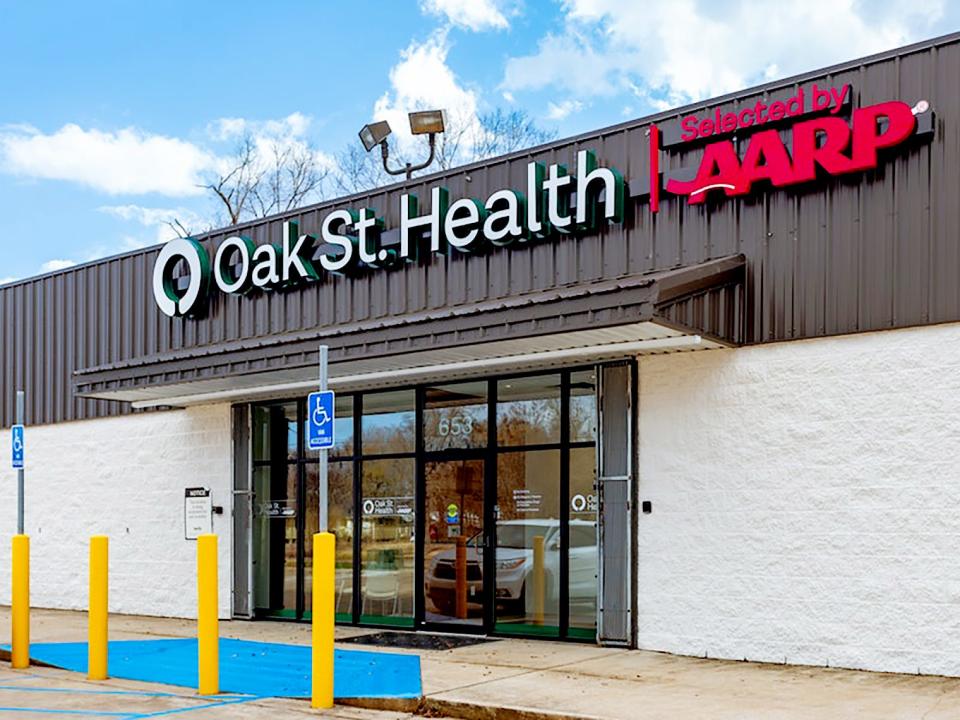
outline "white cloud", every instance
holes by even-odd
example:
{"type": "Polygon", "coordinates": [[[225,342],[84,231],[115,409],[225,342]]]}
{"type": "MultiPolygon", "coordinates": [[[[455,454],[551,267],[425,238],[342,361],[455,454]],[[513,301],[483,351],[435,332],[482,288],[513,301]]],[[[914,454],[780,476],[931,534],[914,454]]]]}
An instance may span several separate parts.
{"type": "Polygon", "coordinates": [[[65,269],[77,265],[75,261],[67,259],[53,259],[46,262],[41,265],[41,272],[43,273],[52,272],[65,269]]]}
{"type": "Polygon", "coordinates": [[[571,114],[577,112],[582,109],[583,103],[576,100],[567,99],[558,103],[548,102],[547,111],[547,118],[551,120],[562,120],[566,118],[571,114]]]}
{"type": "MultiPolygon", "coordinates": [[[[297,154],[310,150],[315,153],[315,160],[320,167],[333,170],[337,164],[331,155],[311,149],[307,134],[313,119],[299,112],[295,112],[281,119],[253,120],[242,118],[221,118],[207,126],[207,133],[215,142],[237,142],[242,138],[249,137],[253,142],[262,170],[274,154],[274,150],[282,152],[292,148],[297,154]]],[[[215,159],[214,167],[221,174],[228,174],[233,168],[234,159],[230,154],[215,159]]]]}
{"type": "Polygon", "coordinates": [[[20,278],[10,276],[6,277],[0,278],[0,286],[14,282],[20,278]]]}
{"type": "Polygon", "coordinates": [[[581,95],[609,95],[618,89],[609,76],[619,65],[619,60],[610,53],[594,49],[589,43],[574,27],[570,26],[565,34],[559,35],[548,34],[539,43],[537,52],[533,55],[511,58],[506,63],[502,85],[507,92],[535,89],[550,86],[560,87],[581,95]]]}
{"type": "Polygon", "coordinates": [[[128,234],[123,235],[121,251],[133,249],[153,244],[161,244],[178,236],[177,231],[172,227],[172,223],[180,223],[186,231],[192,234],[199,234],[206,231],[211,225],[209,220],[192,210],[182,207],[168,208],[145,207],[132,204],[113,206],[100,206],[98,211],[141,226],[149,231],[146,236],[128,234]]]}
{"type": "Polygon", "coordinates": [[[243,118],[221,118],[208,126],[207,132],[214,140],[223,141],[239,137],[244,133],[248,121],[243,118]]]}
{"type": "Polygon", "coordinates": [[[918,0],[910,3],[860,2],[853,0],[783,0],[775,4],[758,0],[740,0],[722,5],[722,11],[713,0],[675,0],[669,3],[640,3],[617,0],[564,0],[565,26],[562,34],[545,36],[534,54],[507,60],[502,88],[511,91],[558,87],[586,96],[628,92],[647,96],[651,105],[674,105],[734,91],[755,83],[808,70],[905,44],[930,32],[943,13],[943,0],[918,0]]]}
{"type": "MultiPolygon", "coordinates": [[[[34,127],[20,124],[0,126],[0,171],[25,178],[68,181],[82,184],[111,195],[137,195],[155,193],[171,197],[197,196],[207,192],[202,186],[205,174],[226,168],[230,159],[217,153],[215,149],[177,138],[148,133],[133,127],[113,132],[69,124],[52,133],[44,133],[34,127]]],[[[248,133],[265,158],[274,145],[308,147],[306,138],[312,119],[303,113],[295,112],[283,118],[258,121],[241,118],[222,118],[206,127],[212,143],[233,141],[248,133]]],[[[324,167],[333,167],[332,157],[317,152],[317,160],[324,167]]]]}
{"type": "MultiPolygon", "coordinates": [[[[413,43],[401,53],[401,59],[390,71],[391,89],[377,100],[374,107],[374,119],[387,120],[401,149],[412,149],[407,112],[420,109],[442,109],[446,111],[448,129],[465,129],[464,140],[479,136],[479,125],[477,117],[478,99],[475,90],[463,88],[458,79],[447,63],[449,46],[445,32],[440,32],[433,35],[422,44],[413,43]]],[[[416,152],[421,149],[418,142],[416,152]]]]}
{"type": "Polygon", "coordinates": [[[256,136],[299,138],[305,136],[313,119],[299,112],[294,112],[284,118],[261,121],[250,120],[245,118],[221,118],[208,126],[208,133],[214,139],[220,141],[236,139],[247,133],[256,136]]]}
{"type": "Polygon", "coordinates": [[[172,196],[197,195],[205,191],[197,187],[202,172],[213,164],[213,155],[193,144],[176,138],[146,133],[135,128],[128,128],[113,132],[82,128],[74,124],[68,124],[53,133],[46,134],[34,128],[20,125],[0,127],[0,168],[11,174],[29,178],[73,181],[110,194],[132,194],[159,193],[172,196]]]}
{"type": "Polygon", "coordinates": [[[502,4],[492,0],[424,0],[421,4],[421,11],[437,15],[444,16],[448,22],[456,26],[477,32],[487,30],[501,30],[509,27],[509,23],[504,13],[501,9],[502,4]]]}

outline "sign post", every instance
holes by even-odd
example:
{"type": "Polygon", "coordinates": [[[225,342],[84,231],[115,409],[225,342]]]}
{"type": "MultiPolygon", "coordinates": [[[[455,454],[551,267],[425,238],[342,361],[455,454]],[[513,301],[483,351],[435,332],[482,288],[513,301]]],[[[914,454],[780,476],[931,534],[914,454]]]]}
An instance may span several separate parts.
{"type": "Polygon", "coordinates": [[[12,454],[13,466],[18,472],[18,512],[17,531],[19,535],[24,535],[24,475],[25,453],[24,421],[25,409],[25,391],[19,390],[16,395],[16,424],[12,430],[12,441],[13,450],[12,454]]]}
{"type": "Polygon", "coordinates": [[[328,347],[322,344],[319,348],[319,391],[309,394],[307,404],[307,449],[319,452],[319,486],[318,490],[319,508],[319,532],[326,532],[328,528],[328,451],[335,443],[334,431],[335,425],[335,401],[334,392],[327,389],[328,381],[327,363],[328,347]]]}
{"type": "Polygon", "coordinates": [[[18,509],[17,532],[12,541],[11,654],[12,667],[20,669],[29,667],[29,574],[29,537],[24,534],[24,475],[25,453],[24,421],[25,411],[25,392],[21,390],[16,393],[16,424],[12,430],[12,465],[18,472],[18,509]]]}
{"type": "Polygon", "coordinates": [[[320,344],[319,349],[319,391],[309,395],[307,401],[307,449],[319,451],[318,530],[313,539],[312,646],[312,681],[311,704],[312,708],[333,708],[334,667],[335,575],[335,538],[328,530],[328,450],[334,446],[335,412],[334,392],[328,390],[328,346],[320,344]]]}
{"type": "MultiPolygon", "coordinates": [[[[324,448],[320,450],[319,465],[319,532],[326,532],[328,528],[328,450],[324,448]]],[[[319,349],[319,391],[325,393],[328,389],[328,346],[322,344],[319,349]]],[[[334,410],[331,396],[330,419],[330,445],[333,445],[334,410]]]]}

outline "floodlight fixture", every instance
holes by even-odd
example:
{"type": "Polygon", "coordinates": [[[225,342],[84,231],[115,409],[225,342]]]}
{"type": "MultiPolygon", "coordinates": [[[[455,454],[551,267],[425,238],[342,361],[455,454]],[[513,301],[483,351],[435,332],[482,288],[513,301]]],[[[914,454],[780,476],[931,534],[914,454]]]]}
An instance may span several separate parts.
{"type": "Polygon", "coordinates": [[[386,172],[393,175],[405,175],[408,180],[412,177],[413,172],[429,167],[435,159],[436,147],[436,135],[444,132],[445,126],[444,110],[413,111],[408,114],[410,125],[411,133],[415,135],[428,134],[429,156],[425,162],[415,165],[408,162],[403,168],[391,168],[388,163],[389,157],[389,149],[387,138],[391,133],[390,125],[385,121],[380,121],[365,125],[358,134],[366,151],[370,152],[378,145],[380,146],[383,165],[386,172]]]}
{"type": "Polygon", "coordinates": [[[408,113],[411,133],[415,135],[420,134],[434,134],[443,133],[445,129],[445,123],[444,112],[441,110],[430,110],[426,111],[419,111],[408,113]]]}
{"type": "Polygon", "coordinates": [[[391,129],[388,122],[384,121],[379,121],[364,126],[358,134],[367,152],[371,151],[375,147],[385,141],[387,137],[391,134],[391,129]]]}

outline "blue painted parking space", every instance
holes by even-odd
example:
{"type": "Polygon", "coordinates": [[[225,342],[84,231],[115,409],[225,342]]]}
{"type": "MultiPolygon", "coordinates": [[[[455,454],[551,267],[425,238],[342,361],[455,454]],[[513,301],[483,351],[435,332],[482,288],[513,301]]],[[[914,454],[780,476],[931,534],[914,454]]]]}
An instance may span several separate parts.
{"type": "MultiPolygon", "coordinates": [[[[310,678],[311,658],[309,646],[257,642],[220,638],[220,691],[258,697],[308,698],[311,693],[310,678]]],[[[334,668],[334,694],[336,698],[417,698],[421,696],[420,657],[404,654],[336,649],[334,668]]],[[[193,639],[115,640],[109,643],[109,676],[116,678],[197,688],[197,641],[193,639]]],[[[36,643],[31,645],[30,655],[32,660],[67,670],[84,673],[87,669],[87,643],[36,643]]]]}

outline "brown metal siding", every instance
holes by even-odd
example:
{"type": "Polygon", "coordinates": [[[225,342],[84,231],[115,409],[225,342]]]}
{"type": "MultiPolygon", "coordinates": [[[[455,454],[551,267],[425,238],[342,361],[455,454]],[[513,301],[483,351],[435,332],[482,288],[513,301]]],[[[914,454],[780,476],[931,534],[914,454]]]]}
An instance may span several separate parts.
{"type": "MultiPolygon", "coordinates": [[[[165,318],[154,306],[149,284],[156,247],[0,288],[0,379],[0,424],[9,425],[13,416],[13,389],[28,390],[28,422],[43,423],[127,412],[119,404],[73,398],[73,371],[229,342],[247,341],[495,299],[562,286],[687,265],[742,252],[747,259],[741,338],[752,343],[960,320],[960,203],[955,195],[960,184],[960,39],[955,36],[714,101],[414,181],[409,186],[428,205],[430,187],[443,182],[453,197],[481,197],[505,187],[523,188],[527,161],[563,162],[573,171],[577,149],[593,148],[602,164],[614,165],[637,184],[648,174],[647,129],[651,120],[666,128],[689,113],[753,103],[764,94],[788,96],[800,84],[852,84],[857,105],[899,98],[909,103],[927,98],[938,116],[933,139],[892,155],[876,171],[785,190],[759,191],[746,199],[712,200],[701,206],[688,206],[684,200],[663,196],[659,215],[650,214],[644,201],[628,200],[628,221],[591,236],[558,238],[480,255],[433,256],[425,263],[348,278],[332,277],[299,291],[266,293],[247,298],[212,296],[209,315],[202,320],[165,318]]],[[[374,207],[392,229],[399,225],[399,185],[232,229],[259,243],[278,239],[282,219],[297,219],[304,231],[317,233],[322,215],[336,207],[374,207]]],[[[709,294],[672,306],[669,317],[677,322],[703,322],[705,331],[730,324],[728,312],[709,294]]],[[[661,153],[662,170],[695,165],[703,150],[672,148],[661,153]]],[[[228,233],[218,232],[206,239],[211,248],[228,233]]]]}

